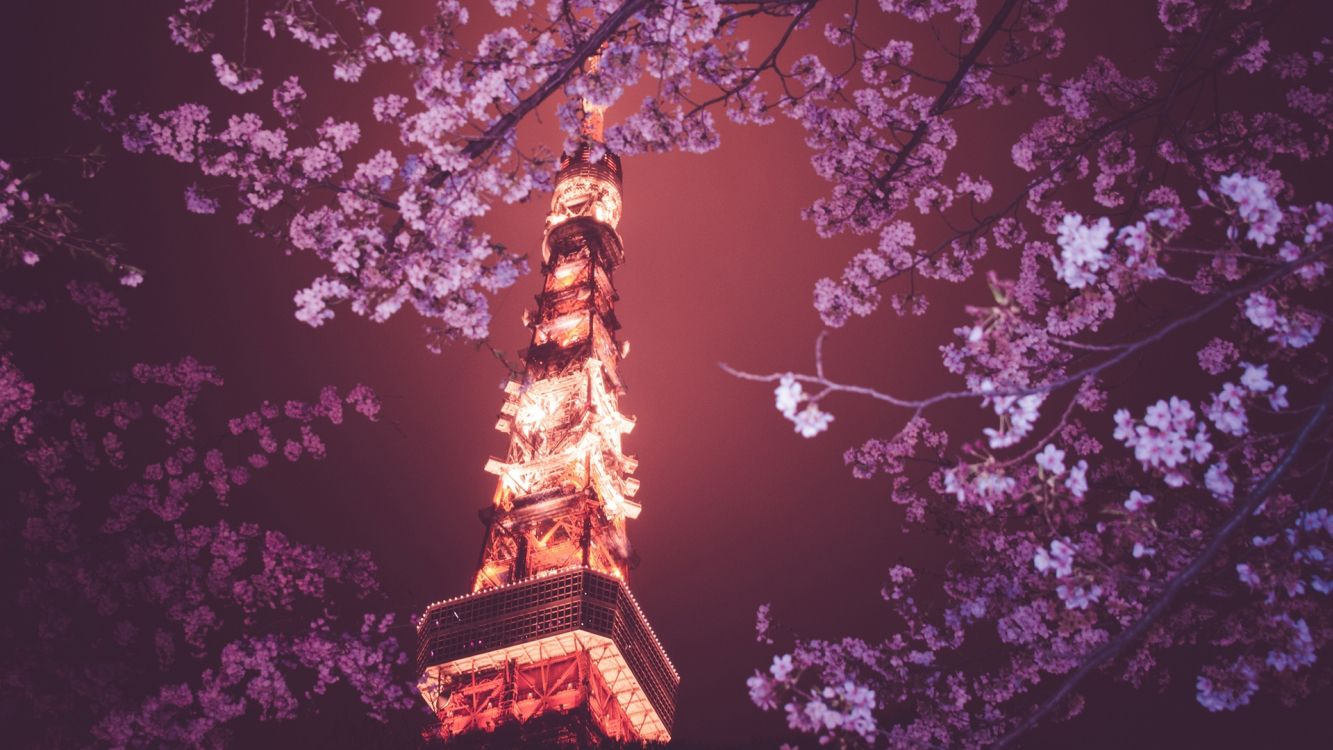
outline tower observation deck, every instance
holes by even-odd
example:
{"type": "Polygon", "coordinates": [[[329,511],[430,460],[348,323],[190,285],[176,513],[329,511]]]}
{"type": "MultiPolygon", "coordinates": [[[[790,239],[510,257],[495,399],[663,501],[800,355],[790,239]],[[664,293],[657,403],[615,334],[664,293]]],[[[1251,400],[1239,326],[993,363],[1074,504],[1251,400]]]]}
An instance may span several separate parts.
{"type": "Polygon", "coordinates": [[[496,428],[511,435],[507,456],[489,460],[486,470],[499,476],[494,498],[482,514],[486,529],[472,592],[430,605],[418,623],[419,691],[439,720],[438,733],[452,743],[469,746],[594,747],[669,740],[679,677],[630,591],[628,579],[636,558],[626,537],[626,520],[638,518],[636,460],[622,452],[621,438],[635,423],[620,412],[621,361],[628,348],[617,341],[613,273],[626,257],[617,228],[622,208],[622,162],[601,145],[601,111],[588,110],[580,147],[561,158],[542,247],[544,282],[535,310],[525,313],[524,323],[533,330],[522,376],[509,381],[496,428]]]}

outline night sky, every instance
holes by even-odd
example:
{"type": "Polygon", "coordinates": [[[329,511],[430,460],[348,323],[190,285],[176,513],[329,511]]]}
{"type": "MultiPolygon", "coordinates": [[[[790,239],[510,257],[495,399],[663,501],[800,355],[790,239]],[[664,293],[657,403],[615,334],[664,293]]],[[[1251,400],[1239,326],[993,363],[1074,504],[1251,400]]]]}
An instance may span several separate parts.
{"type": "MultiPolygon", "coordinates": [[[[903,535],[901,510],[888,501],[886,480],[857,481],[843,465],[843,450],[894,429],[903,415],[850,399],[827,402],[836,419],[828,433],[807,441],[774,410],[771,388],[730,378],[718,363],[764,372],[813,368],[813,342],[822,325],[810,304],[814,280],[836,274],[867,238],[820,239],[798,213],[827,189],[812,172],[798,126],[784,119],[764,129],[740,129],[721,119],[722,146],[715,154],[626,157],[623,265],[618,274],[620,337],[631,341],[622,409],[638,420],[626,450],[640,459],[642,515],[629,529],[641,562],[631,586],[682,677],[675,735],[683,744],[714,747],[775,746],[784,736],[781,718],[751,707],[743,680],[772,657],[752,636],[755,606],[769,601],[782,630],[803,636],[884,635],[891,625],[878,599],[886,568],[899,561],[938,571],[950,554],[940,541],[919,527],[903,535]]],[[[72,91],[84,83],[119,89],[125,103],[165,106],[192,99],[238,106],[214,84],[207,60],[171,46],[164,22],[170,3],[9,0],[0,18],[0,158],[37,157],[102,146],[111,158],[98,178],[86,182],[53,167],[47,188],[83,208],[88,228],[123,242],[128,259],[146,269],[147,283],[128,295],[133,325],[125,334],[52,338],[31,370],[51,382],[77,384],[96,373],[74,365],[90,356],[109,367],[192,355],[219,368],[228,384],[205,400],[205,416],[216,424],[264,399],[312,398],[323,384],[370,384],[385,403],[381,421],[327,429],[330,460],[267,469],[233,501],[237,514],[262,520],[310,543],[370,550],[379,565],[387,608],[406,613],[469,589],[483,535],[476,512],[490,501],[495,478],[481,469],[489,456],[504,454],[507,437],[493,429],[507,371],[490,353],[459,343],[431,355],[419,319],[406,312],[378,325],[345,313],[318,330],[294,320],[292,294],[322,270],[317,262],[253,240],[223,212],[211,217],[186,214],[181,193],[193,178],[181,166],[133,156],[69,111],[72,91]]],[[[1279,708],[1267,696],[1239,714],[1211,717],[1193,701],[1193,674],[1176,678],[1161,696],[1095,682],[1084,718],[1034,734],[1030,747],[1303,747],[1333,740],[1318,697],[1296,712],[1279,708]]],[[[923,395],[947,385],[936,349],[965,318],[961,306],[986,295],[983,279],[935,292],[929,316],[907,320],[884,314],[851,323],[826,343],[830,374],[906,395],[923,395]]],[[[528,252],[535,270],[494,300],[493,341],[511,356],[528,342],[519,317],[536,292],[545,196],[524,205],[499,208],[483,223],[499,242],[528,252]]],[[[1151,54],[1107,3],[1074,3],[1084,7],[1068,15],[1070,69],[1100,52],[1151,64],[1151,54]]],[[[996,132],[953,157],[976,160],[975,172],[1008,169],[1009,124],[979,117],[961,124],[964,133],[996,132]]],[[[328,107],[333,89],[312,55],[295,55],[316,107],[328,107]]],[[[559,146],[550,105],[520,131],[523,139],[559,146]]],[[[412,28],[423,10],[385,1],[387,24],[412,28]]],[[[387,72],[370,75],[360,94],[395,83],[387,72]]],[[[342,112],[360,118],[364,101],[342,99],[342,112]]],[[[369,131],[365,147],[394,138],[390,131],[369,131]]],[[[1148,3],[1135,2],[1137,18],[1151,18],[1148,3]]]]}

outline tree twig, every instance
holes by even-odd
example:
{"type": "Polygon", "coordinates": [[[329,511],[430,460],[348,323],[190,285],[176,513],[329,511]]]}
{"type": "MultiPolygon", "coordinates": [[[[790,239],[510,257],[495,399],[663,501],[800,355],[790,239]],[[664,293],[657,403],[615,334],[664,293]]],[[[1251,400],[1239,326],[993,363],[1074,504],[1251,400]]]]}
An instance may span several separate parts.
{"type": "MultiPolygon", "coordinates": [[[[1028,387],[1000,387],[988,393],[970,390],[942,392],[922,399],[907,399],[864,386],[835,382],[823,376],[821,367],[819,375],[792,374],[797,381],[824,387],[829,392],[843,392],[866,396],[896,406],[915,409],[917,415],[929,406],[946,401],[972,398],[1021,397],[1039,393],[1048,394],[1102,372],[1150,345],[1166,338],[1177,330],[1206,317],[1231,301],[1276,282],[1333,250],[1333,243],[1325,243],[1316,250],[1302,257],[1284,264],[1244,285],[1238,285],[1194,308],[1188,313],[1165,324],[1152,334],[1128,343],[1117,349],[1114,355],[1050,383],[1028,387]]],[[[718,366],[733,377],[760,382],[777,382],[787,373],[758,374],[739,370],[722,361],[718,366]]]]}

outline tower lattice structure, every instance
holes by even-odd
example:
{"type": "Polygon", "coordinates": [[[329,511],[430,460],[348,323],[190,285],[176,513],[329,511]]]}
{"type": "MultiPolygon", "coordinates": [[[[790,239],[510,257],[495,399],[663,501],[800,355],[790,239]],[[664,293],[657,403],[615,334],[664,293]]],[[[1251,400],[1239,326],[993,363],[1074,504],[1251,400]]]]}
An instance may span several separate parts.
{"type": "Polygon", "coordinates": [[[507,455],[485,466],[499,477],[493,501],[482,513],[486,531],[472,593],[430,605],[418,624],[419,691],[439,719],[439,735],[458,744],[588,747],[669,740],[679,677],[629,589],[628,578],[636,559],[626,536],[626,521],[638,517],[636,460],[623,452],[621,439],[635,424],[617,405],[624,390],[619,366],[628,346],[617,342],[613,272],[624,262],[624,248],[617,230],[622,208],[621,160],[601,145],[601,111],[586,108],[585,133],[577,150],[561,157],[542,247],[544,281],[535,312],[525,312],[524,323],[533,330],[522,376],[510,380],[496,429],[511,435],[507,455]]]}

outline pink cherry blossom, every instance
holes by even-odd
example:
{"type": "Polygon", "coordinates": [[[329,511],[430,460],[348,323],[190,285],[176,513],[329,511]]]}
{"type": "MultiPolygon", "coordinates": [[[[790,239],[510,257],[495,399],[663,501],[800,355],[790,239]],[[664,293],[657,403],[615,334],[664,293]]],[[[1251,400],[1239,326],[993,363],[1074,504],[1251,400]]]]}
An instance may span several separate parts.
{"type": "MultiPolygon", "coordinates": [[[[8,487],[16,493],[14,534],[7,541],[19,554],[9,572],[6,683],[3,694],[21,744],[37,730],[55,746],[96,744],[154,747],[218,746],[239,719],[289,718],[312,711],[311,697],[338,683],[351,687],[372,717],[383,718],[412,704],[402,675],[407,655],[389,631],[394,616],[365,613],[363,598],[375,591],[374,566],[364,553],[333,550],[302,543],[238,517],[229,502],[267,462],[253,452],[255,443],[281,435],[316,461],[326,455],[316,420],[342,421],[327,405],[344,399],[339,389],[325,389],[317,406],[292,401],[284,414],[266,405],[222,425],[201,424],[200,403],[224,383],[217,371],[188,356],[172,361],[134,363],[127,377],[98,379],[96,354],[84,353],[86,392],[53,390],[46,378],[31,379],[19,364],[42,358],[6,336],[0,356],[0,441],[9,451],[8,487]],[[72,700],[82,707],[75,715],[65,710],[72,700]],[[290,628],[293,621],[310,623],[306,630],[290,628]],[[292,685],[307,685],[312,692],[293,692],[292,685]]],[[[74,304],[98,332],[129,325],[128,309],[119,297],[144,283],[144,272],[120,260],[118,245],[83,234],[67,205],[11,182],[8,221],[0,221],[0,249],[44,235],[38,246],[69,295],[47,291],[49,304],[74,304]],[[110,283],[81,279],[91,271],[110,283]]],[[[0,304],[7,326],[21,330],[48,306],[0,304]]],[[[374,396],[358,386],[345,399],[373,419],[374,396]]],[[[182,26],[177,29],[186,44],[201,39],[182,26]]],[[[0,273],[25,273],[28,269],[7,262],[0,273]]]]}
{"type": "Polygon", "coordinates": [[[1062,578],[1071,574],[1074,557],[1074,551],[1067,538],[1063,540],[1051,540],[1048,553],[1046,548],[1038,548],[1033,560],[1034,567],[1041,573],[1052,572],[1058,578],[1062,578]]]}
{"type": "MultiPolygon", "coordinates": [[[[824,692],[873,664],[874,691],[896,708],[876,716],[883,746],[1013,747],[1030,728],[1080,704],[1083,674],[1113,674],[1133,685],[1176,678],[1175,660],[1191,663],[1197,703],[1209,711],[1238,710],[1260,692],[1309,697],[1303,678],[1333,636],[1333,624],[1316,598],[1333,589],[1328,535],[1299,527],[1299,503],[1328,504],[1302,477],[1324,476],[1329,403],[1324,335],[1332,213],[1327,196],[1303,194],[1310,165],[1328,162],[1327,45],[1274,37],[1257,17],[1222,19],[1217,8],[1192,0],[1161,0],[1141,25],[1157,46],[1151,66],[1102,57],[1037,73],[1026,87],[1000,85],[1010,60],[1061,58],[1068,41],[1060,2],[981,9],[974,3],[884,4],[904,25],[954,14],[964,45],[941,76],[920,74],[929,51],[905,38],[854,52],[861,18],[824,25],[831,52],[805,56],[777,74],[803,88],[776,101],[804,127],[815,172],[829,187],[805,212],[819,234],[871,236],[870,247],[848,253],[841,274],[814,281],[814,309],[828,330],[815,341],[815,373],[728,371],[744,379],[861,399],[882,411],[881,427],[843,457],[857,478],[881,482],[907,518],[906,533],[945,534],[955,554],[932,587],[894,568],[883,594],[899,623],[878,642],[795,639],[793,659],[805,667],[799,680],[765,682],[755,702],[785,713],[790,728],[825,741],[856,739],[833,728],[824,692]],[[952,383],[909,395],[835,371],[822,343],[846,330],[852,317],[937,314],[941,284],[966,284],[943,298],[965,300],[946,312],[940,364],[952,383]],[[1020,135],[1001,144],[1025,179],[1005,182],[988,173],[982,190],[960,169],[993,144],[964,127],[993,118],[1000,109],[1022,124],[1020,135]],[[994,666],[939,673],[918,668],[959,657],[998,632],[1003,645],[994,666]],[[1232,97],[1206,112],[1182,106],[1185,89],[1199,98],[1261,82],[1277,95],[1268,105],[1232,97]],[[997,421],[979,428],[957,416],[977,404],[997,421]],[[1160,591],[1204,590],[1217,599],[1183,601],[1160,591]],[[1129,123],[1139,116],[1162,124],[1150,138],[1129,123]],[[1164,373],[1178,350],[1190,353],[1189,369],[1164,373]]],[[[1225,12],[1256,13],[1268,3],[1240,3],[1225,12]]],[[[778,406],[795,411],[802,397],[789,393],[778,406]]]]}
{"type": "Polygon", "coordinates": [[[1154,502],[1154,498],[1150,495],[1143,494],[1137,490],[1133,490],[1123,504],[1126,509],[1131,512],[1136,512],[1154,502]]]}
{"type": "Polygon", "coordinates": [[[1057,275],[1072,288],[1080,289],[1097,280],[1097,273],[1108,268],[1108,259],[1104,251],[1108,246],[1112,228],[1108,219],[1103,217],[1094,224],[1084,226],[1082,217],[1075,214],[1065,215],[1059,227],[1058,242],[1061,248],[1061,254],[1056,266],[1057,275]]]}
{"type": "Polygon", "coordinates": [[[1058,449],[1052,444],[1048,444],[1042,451],[1038,453],[1035,459],[1038,466],[1048,473],[1054,476],[1058,476],[1065,471],[1064,459],[1065,457],[1065,452],[1058,449]]]}

